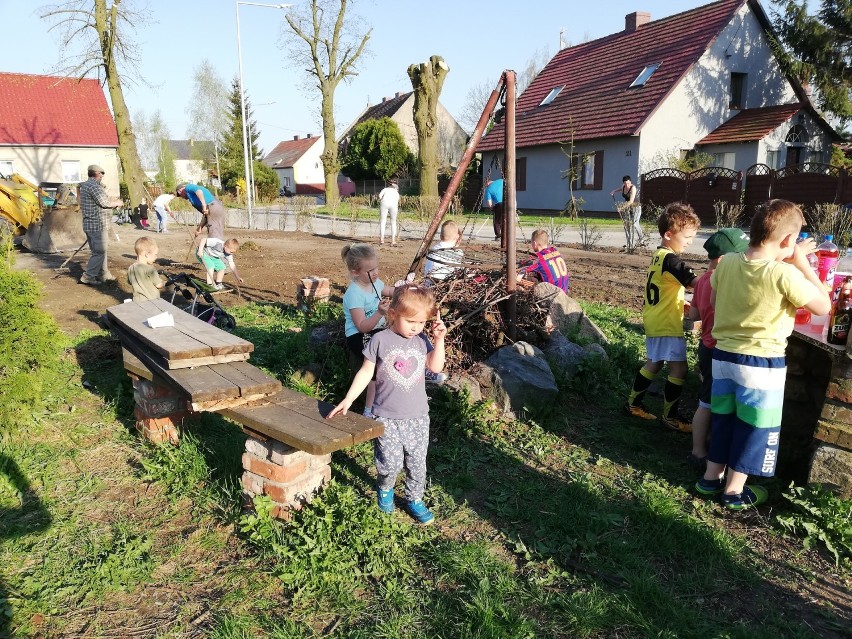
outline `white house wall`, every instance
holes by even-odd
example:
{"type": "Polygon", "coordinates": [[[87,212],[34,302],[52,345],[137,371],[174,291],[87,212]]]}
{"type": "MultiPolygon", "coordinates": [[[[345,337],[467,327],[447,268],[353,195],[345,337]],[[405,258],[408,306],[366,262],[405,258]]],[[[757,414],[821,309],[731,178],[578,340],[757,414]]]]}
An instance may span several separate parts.
{"type": "Polygon", "coordinates": [[[293,168],[294,174],[294,180],[296,184],[319,184],[324,183],[324,174],[321,156],[324,150],[324,138],[317,138],[317,140],[294,164],[293,168]]]}
{"type": "Polygon", "coordinates": [[[831,141],[825,133],[821,126],[806,112],[802,112],[775,129],[761,141],[760,148],[758,152],[758,162],[767,164],[767,153],[771,151],[780,151],[782,167],[786,156],[787,145],[786,139],[791,128],[800,122],[809,135],[809,141],[807,145],[809,149],[807,157],[803,157],[802,161],[822,162],[827,163],[830,158],[831,141]]]}
{"type": "Polygon", "coordinates": [[[0,162],[12,161],[13,171],[35,184],[46,183],[63,183],[62,161],[79,162],[80,181],[87,180],[87,167],[92,164],[98,164],[106,170],[102,182],[110,196],[119,197],[119,166],[117,149],[101,147],[23,146],[0,146],[0,162]]]}
{"type": "Polygon", "coordinates": [[[201,160],[190,160],[174,159],[175,176],[176,182],[200,183],[203,184],[208,181],[208,176],[201,160]]]}
{"type": "MultiPolygon", "coordinates": [[[[732,20],[665,100],[642,128],[639,161],[639,169],[643,172],[664,166],[667,155],[694,148],[695,143],[739,112],[729,108],[730,94],[730,72],[747,73],[745,107],[750,108],[796,103],[798,99],[775,59],[761,27],[751,10],[744,4],[732,20]]],[[[740,161],[738,153],[736,168],[741,171],[751,165],[740,161]]],[[[665,61],[648,59],[648,63],[665,61]]],[[[757,157],[757,149],[752,156],[757,157]]]]}

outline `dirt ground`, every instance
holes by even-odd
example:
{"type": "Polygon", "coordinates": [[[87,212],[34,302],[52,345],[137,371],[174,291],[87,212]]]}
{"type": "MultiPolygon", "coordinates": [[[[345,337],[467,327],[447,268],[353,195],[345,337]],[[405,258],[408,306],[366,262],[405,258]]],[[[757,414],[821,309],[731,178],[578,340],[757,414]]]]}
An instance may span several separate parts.
{"type": "MultiPolygon", "coordinates": [[[[159,266],[170,272],[191,272],[203,276],[203,271],[190,252],[190,233],[185,229],[178,228],[166,235],[136,229],[116,227],[119,239],[112,238],[109,248],[109,264],[118,281],[102,286],[89,286],[77,283],[90,254],[85,249],[69,262],[67,272],[58,273],[54,271],[69,255],[37,255],[20,248],[17,255],[16,268],[31,270],[44,285],[43,308],[52,314],[67,333],[75,334],[84,329],[98,329],[97,318],[108,307],[132,296],[125,269],[135,260],[133,242],[144,235],[155,238],[159,246],[159,266]]],[[[235,289],[217,296],[225,306],[254,301],[294,303],[298,279],[311,275],[328,277],[336,294],[341,295],[349,281],[339,254],[345,243],[366,239],[335,236],[321,236],[298,232],[241,230],[238,235],[243,247],[236,256],[237,268],[246,281],[238,293],[235,289]]],[[[640,310],[646,269],[650,253],[628,255],[611,249],[591,252],[581,250],[575,245],[559,246],[569,265],[572,295],[581,300],[605,302],[640,310]]],[[[397,247],[376,245],[380,258],[380,277],[386,282],[392,282],[404,276],[419,246],[419,241],[401,241],[397,247]]],[[[493,259],[496,255],[493,243],[465,245],[466,255],[493,259]]],[[[694,268],[703,270],[707,261],[690,260],[694,268]]],[[[228,274],[224,282],[234,284],[233,277],[228,274]]],[[[527,247],[519,245],[519,259],[527,247]]]]}

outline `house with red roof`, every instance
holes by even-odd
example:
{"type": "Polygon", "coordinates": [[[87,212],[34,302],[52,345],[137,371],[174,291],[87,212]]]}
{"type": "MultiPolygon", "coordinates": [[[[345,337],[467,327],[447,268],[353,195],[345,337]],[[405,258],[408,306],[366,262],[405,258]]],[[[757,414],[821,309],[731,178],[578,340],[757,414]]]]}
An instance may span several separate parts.
{"type": "Polygon", "coordinates": [[[114,120],[101,85],[97,80],[14,73],[0,73],[0,174],[6,175],[16,173],[37,184],[75,183],[87,180],[86,168],[91,164],[98,164],[105,169],[103,183],[110,195],[119,196],[119,180],[118,139],[114,120]]]}
{"type": "MultiPolygon", "coordinates": [[[[516,168],[517,202],[520,209],[563,210],[569,197],[569,179],[587,211],[614,211],[610,191],[620,187],[623,175],[637,176],[668,165],[668,159],[702,151],[713,156],[713,165],[742,171],[759,162],[774,168],[805,162],[828,162],[832,141],[839,137],[813,107],[802,84],[783,73],[770,44],[772,27],[758,0],[722,0],[654,21],[647,12],[628,13],[623,31],[559,51],[519,97],[516,110],[516,168]]],[[[477,147],[483,154],[483,176],[493,179],[501,175],[504,126],[496,125],[477,147]]]]}

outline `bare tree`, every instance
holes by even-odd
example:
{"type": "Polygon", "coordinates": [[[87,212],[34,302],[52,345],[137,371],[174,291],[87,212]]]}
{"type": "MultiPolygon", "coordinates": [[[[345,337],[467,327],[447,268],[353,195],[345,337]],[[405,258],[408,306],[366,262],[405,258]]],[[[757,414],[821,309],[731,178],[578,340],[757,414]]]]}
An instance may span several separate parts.
{"type": "Polygon", "coordinates": [[[428,62],[410,65],[407,70],[415,95],[413,118],[418,139],[418,162],[421,196],[438,196],[437,174],[439,160],[438,155],[438,132],[439,124],[437,114],[438,100],[446,77],[450,69],[441,56],[433,55],[428,62]]]}
{"type": "Polygon", "coordinates": [[[220,145],[228,126],[229,91],[227,83],[216,71],[215,66],[207,59],[203,59],[195,69],[193,76],[193,88],[191,101],[186,110],[189,120],[186,134],[189,138],[197,140],[211,140],[220,145]]]}
{"type": "Polygon", "coordinates": [[[149,117],[145,111],[141,110],[135,113],[133,119],[133,127],[135,131],[139,132],[136,137],[139,153],[143,168],[151,170],[157,168],[161,160],[162,140],[170,138],[169,130],[164,120],[161,111],[158,109],[149,117]]]}
{"type": "Polygon", "coordinates": [[[362,29],[356,29],[359,21],[351,17],[348,21],[345,16],[350,0],[310,0],[305,12],[301,14],[287,14],[286,19],[291,31],[299,38],[290,47],[291,53],[298,63],[306,65],[305,70],[311,81],[319,89],[321,97],[321,116],[325,147],[321,157],[324,169],[326,201],[330,206],[335,206],[339,200],[337,177],[340,167],[334,115],[334,93],[340,82],[357,75],[355,64],[364,51],[372,32],[371,28],[361,35],[362,29]]]}
{"type": "Polygon", "coordinates": [[[122,80],[119,64],[132,75],[138,67],[139,59],[134,42],[126,35],[146,20],[144,13],[119,0],[70,0],[63,3],[42,8],[42,18],[56,22],[50,29],[59,28],[60,46],[63,53],[80,47],[80,53],[69,57],[71,61],[60,71],[65,75],[81,78],[94,74],[108,87],[119,143],[118,152],[125,184],[128,188],[132,204],[138,204],[144,196],[143,187],[145,177],[139,157],[129,112],[123,95],[122,80]]]}
{"type": "MultiPolygon", "coordinates": [[[[483,82],[471,85],[466,95],[459,119],[460,124],[469,132],[473,130],[481,115],[496,83],[496,77],[493,83],[483,82]]],[[[552,57],[547,46],[537,49],[527,61],[517,76],[517,90],[518,96],[527,88],[552,57]]]]}

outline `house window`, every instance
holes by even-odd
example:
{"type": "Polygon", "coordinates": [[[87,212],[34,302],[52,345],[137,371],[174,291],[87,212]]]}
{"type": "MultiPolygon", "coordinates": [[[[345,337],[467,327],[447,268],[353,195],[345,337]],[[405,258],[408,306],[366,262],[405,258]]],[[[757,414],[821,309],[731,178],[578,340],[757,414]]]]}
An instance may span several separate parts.
{"type": "Polygon", "coordinates": [[[515,173],[516,191],[526,191],[526,173],[527,157],[516,158],[516,169],[515,173]]]}
{"type": "Polygon", "coordinates": [[[596,152],[581,154],[574,156],[573,161],[574,162],[577,188],[581,189],[598,190],[603,189],[603,151],[596,151],[596,152]]]}
{"type": "Polygon", "coordinates": [[[714,153],[712,166],[725,168],[733,170],[735,167],[735,152],[725,152],[723,153],[714,153]]]}
{"type": "Polygon", "coordinates": [[[282,186],[288,186],[288,188],[291,184],[290,181],[290,177],[283,177],[282,180],[282,186]]]}
{"type": "Polygon", "coordinates": [[[13,162],[12,160],[0,160],[0,174],[5,176],[9,176],[14,173],[13,162]]]}
{"type": "Polygon", "coordinates": [[[775,150],[773,151],[767,151],[766,156],[766,163],[771,169],[776,170],[780,168],[782,150],[775,150]]]}
{"type": "Polygon", "coordinates": [[[730,78],[730,102],[729,107],[732,109],[741,109],[745,108],[746,86],[747,74],[732,72],[730,78]]]}
{"type": "Polygon", "coordinates": [[[641,87],[647,82],[656,70],[660,67],[661,63],[656,63],[645,66],[635,80],[630,84],[629,88],[641,87]]]}
{"type": "Polygon", "coordinates": [[[538,106],[544,106],[551,103],[559,94],[565,85],[553,88],[550,92],[541,102],[538,106]]]}
{"type": "Polygon", "coordinates": [[[80,161],[61,161],[62,175],[62,179],[64,183],[74,183],[82,181],[80,173],[80,161]]]}

